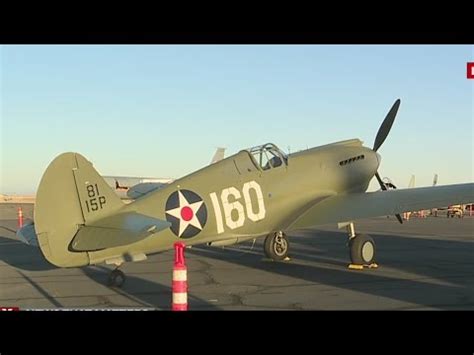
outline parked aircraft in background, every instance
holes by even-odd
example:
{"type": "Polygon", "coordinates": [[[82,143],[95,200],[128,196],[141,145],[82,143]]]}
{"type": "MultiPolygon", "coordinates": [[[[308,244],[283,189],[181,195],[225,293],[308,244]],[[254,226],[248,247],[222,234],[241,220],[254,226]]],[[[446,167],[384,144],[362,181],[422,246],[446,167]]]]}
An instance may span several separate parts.
{"type": "Polygon", "coordinates": [[[136,177],[112,176],[103,176],[104,180],[109,186],[113,188],[114,192],[123,200],[132,200],[137,198],[145,194],[161,187],[165,186],[175,179],[169,178],[158,178],[136,177]]]}
{"type": "Polygon", "coordinates": [[[211,160],[210,164],[213,164],[218,162],[224,159],[225,153],[226,148],[222,147],[218,147],[212,159],[211,160]]]}
{"type": "MultiPolygon", "coordinates": [[[[128,200],[130,201],[142,197],[151,192],[164,187],[173,181],[173,178],[158,178],[136,177],[110,176],[102,176],[107,184],[114,189],[115,193],[123,200],[128,200]]],[[[219,147],[212,158],[210,164],[213,164],[218,162],[224,158],[226,148],[219,147]]]]}

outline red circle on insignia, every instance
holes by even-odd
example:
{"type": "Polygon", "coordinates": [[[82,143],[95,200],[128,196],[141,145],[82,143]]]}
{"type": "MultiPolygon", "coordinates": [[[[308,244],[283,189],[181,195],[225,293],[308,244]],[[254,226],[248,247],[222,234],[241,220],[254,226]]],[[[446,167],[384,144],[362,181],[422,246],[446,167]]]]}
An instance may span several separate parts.
{"type": "Polygon", "coordinates": [[[193,213],[192,209],[188,206],[186,206],[181,209],[181,216],[184,221],[188,221],[192,219],[193,217],[193,213]]]}

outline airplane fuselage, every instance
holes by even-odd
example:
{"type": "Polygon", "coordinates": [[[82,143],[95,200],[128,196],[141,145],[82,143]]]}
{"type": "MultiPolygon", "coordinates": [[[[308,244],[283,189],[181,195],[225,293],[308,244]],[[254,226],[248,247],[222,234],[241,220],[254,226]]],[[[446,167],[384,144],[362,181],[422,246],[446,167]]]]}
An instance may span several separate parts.
{"type": "Polygon", "coordinates": [[[245,150],[175,181],[158,191],[153,192],[124,207],[123,212],[133,211],[171,222],[173,227],[152,235],[141,241],[129,245],[97,251],[88,252],[90,264],[94,264],[125,255],[133,255],[154,253],[169,249],[178,239],[189,245],[208,243],[219,244],[229,244],[266,235],[274,231],[286,229],[294,219],[295,214],[302,212],[317,201],[338,194],[366,191],[379,165],[380,156],[371,149],[363,146],[361,141],[355,139],[314,148],[289,155],[286,162],[277,167],[265,170],[253,159],[249,151],[245,150]]]}

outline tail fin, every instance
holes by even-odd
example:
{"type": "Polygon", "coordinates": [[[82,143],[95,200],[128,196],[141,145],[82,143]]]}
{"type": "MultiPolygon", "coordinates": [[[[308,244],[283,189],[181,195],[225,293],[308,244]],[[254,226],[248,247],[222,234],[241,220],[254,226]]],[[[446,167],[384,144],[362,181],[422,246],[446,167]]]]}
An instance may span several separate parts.
{"type": "Polygon", "coordinates": [[[438,174],[434,174],[433,182],[433,186],[436,186],[438,181],[438,174]]]}
{"type": "Polygon", "coordinates": [[[414,188],[415,186],[415,175],[411,175],[411,178],[408,185],[408,188],[414,188]]]}
{"type": "Polygon", "coordinates": [[[39,245],[44,255],[48,261],[57,266],[66,267],[89,265],[89,255],[85,252],[75,252],[70,249],[70,243],[77,232],[82,226],[114,213],[125,204],[115,194],[111,188],[93,167],[91,163],[78,153],[64,153],[55,158],[50,164],[43,175],[38,189],[35,210],[35,229],[38,236],[39,245]]]}

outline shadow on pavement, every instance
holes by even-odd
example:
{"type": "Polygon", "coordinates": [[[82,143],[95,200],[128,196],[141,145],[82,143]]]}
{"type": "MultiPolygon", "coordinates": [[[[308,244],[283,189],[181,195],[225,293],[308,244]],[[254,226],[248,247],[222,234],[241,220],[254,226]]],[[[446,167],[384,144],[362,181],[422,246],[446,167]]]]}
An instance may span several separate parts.
{"type": "Polygon", "coordinates": [[[212,258],[229,262],[239,265],[316,283],[420,305],[442,309],[463,308],[472,308],[474,304],[474,290],[472,270],[474,263],[474,243],[466,242],[400,237],[391,235],[375,236],[378,247],[378,259],[381,264],[380,268],[361,271],[346,269],[349,259],[347,246],[347,235],[343,233],[311,230],[298,233],[294,236],[290,236],[290,254],[292,262],[274,262],[263,258],[262,244],[263,240],[259,240],[251,253],[243,254],[235,249],[204,248],[196,247],[190,250],[190,254],[212,258]],[[417,275],[398,277],[392,271],[388,277],[383,267],[388,267],[404,272],[409,272],[417,275]],[[436,283],[427,279],[436,278],[436,283]]]}
{"type": "MultiPolygon", "coordinates": [[[[56,269],[60,269],[49,263],[43,256],[39,248],[33,247],[11,239],[10,238],[0,237],[0,260],[16,268],[21,276],[56,307],[61,307],[61,302],[53,297],[29,276],[25,275],[21,270],[26,271],[44,271],[56,269]]],[[[135,302],[137,307],[152,307],[167,310],[171,310],[171,302],[172,296],[171,287],[137,277],[128,273],[126,282],[121,289],[117,288],[111,288],[114,292],[135,302]]],[[[92,266],[80,268],[85,275],[93,281],[106,287],[110,269],[104,266],[92,266]]],[[[188,301],[189,309],[195,310],[204,309],[219,309],[215,305],[196,297],[192,293],[188,293],[188,301]]],[[[104,302],[104,307],[113,307],[117,305],[111,303],[104,302]]]]}

